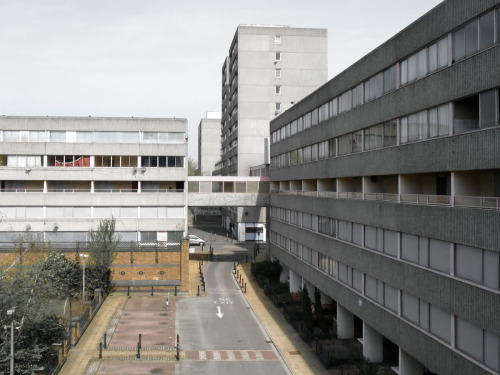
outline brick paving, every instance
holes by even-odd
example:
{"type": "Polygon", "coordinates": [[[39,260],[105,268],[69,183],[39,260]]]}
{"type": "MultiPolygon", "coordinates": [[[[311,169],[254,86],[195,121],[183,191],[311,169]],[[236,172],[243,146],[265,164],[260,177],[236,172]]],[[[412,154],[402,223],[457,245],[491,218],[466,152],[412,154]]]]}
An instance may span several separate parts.
{"type": "Polygon", "coordinates": [[[275,361],[279,359],[272,350],[215,350],[205,351],[202,350],[198,351],[185,351],[185,360],[197,360],[204,361],[208,360],[213,361],[275,361]]]}
{"type": "MultiPolygon", "coordinates": [[[[108,297],[76,347],[70,351],[67,361],[59,375],[130,374],[174,375],[176,366],[175,351],[173,347],[176,341],[175,320],[175,311],[176,299],[170,294],[168,312],[165,308],[166,295],[133,294],[129,299],[125,294],[114,293],[108,297]],[[103,338],[105,332],[108,337],[108,349],[103,350],[103,359],[98,358],[99,343],[103,338]],[[136,359],[138,333],[141,333],[141,359],[136,359]]],[[[249,270],[250,265],[246,264],[238,267],[248,284],[245,297],[274,344],[292,374],[332,374],[324,368],[317,358],[288,324],[259,288],[249,270]]],[[[180,359],[194,361],[276,361],[280,359],[273,350],[202,350],[181,352],[180,359]]],[[[199,262],[194,262],[195,276],[199,262]]]]}
{"type": "Polygon", "coordinates": [[[166,294],[152,296],[146,295],[133,296],[127,303],[109,344],[110,349],[120,348],[131,349],[137,348],[137,344],[139,340],[139,333],[141,336],[141,347],[145,349],[165,349],[173,347],[176,343],[175,313],[176,309],[176,298],[171,294],[169,298],[169,302],[168,311],[166,308],[166,294]]]}

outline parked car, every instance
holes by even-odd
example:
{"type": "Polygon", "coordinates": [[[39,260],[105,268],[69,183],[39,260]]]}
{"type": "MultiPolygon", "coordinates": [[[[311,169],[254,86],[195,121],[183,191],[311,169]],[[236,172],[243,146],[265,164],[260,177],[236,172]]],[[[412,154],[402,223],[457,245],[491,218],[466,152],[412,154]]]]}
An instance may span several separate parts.
{"type": "Polygon", "coordinates": [[[195,235],[189,235],[189,241],[190,245],[197,245],[204,246],[205,242],[204,240],[195,235]]]}

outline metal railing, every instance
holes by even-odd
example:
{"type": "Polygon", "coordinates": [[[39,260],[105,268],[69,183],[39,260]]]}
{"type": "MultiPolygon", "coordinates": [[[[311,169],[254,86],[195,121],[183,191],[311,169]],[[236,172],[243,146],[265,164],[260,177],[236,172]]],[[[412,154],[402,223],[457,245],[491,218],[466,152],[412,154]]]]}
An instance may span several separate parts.
{"type": "Polygon", "coordinates": [[[95,315],[98,307],[99,307],[99,297],[94,297],[94,298],[91,305],[92,309],[92,314],[95,315]]]}
{"type": "MultiPolygon", "coordinates": [[[[48,244],[53,249],[59,251],[87,251],[87,248],[90,241],[41,241],[28,239],[24,239],[21,244],[20,241],[0,242],[0,251],[5,252],[14,251],[19,251],[20,247],[25,250],[31,248],[36,249],[38,244],[48,244]]],[[[139,251],[143,250],[147,251],[156,250],[162,252],[176,252],[181,251],[180,242],[172,241],[118,241],[117,251],[139,251]]]]}
{"type": "MultiPolygon", "coordinates": [[[[6,193],[71,193],[92,193],[92,190],[90,188],[86,189],[48,189],[45,192],[43,188],[36,189],[32,188],[29,189],[25,188],[6,188],[1,190],[1,192],[6,193]]],[[[94,189],[94,193],[109,193],[113,194],[130,193],[139,193],[138,189],[112,189],[94,189]]],[[[185,189],[141,189],[140,193],[183,193],[185,189]]]]}
{"type": "Polygon", "coordinates": [[[451,197],[444,195],[434,195],[412,194],[400,194],[400,203],[408,203],[424,205],[440,205],[451,206],[451,197]]]}
{"type": "Polygon", "coordinates": [[[90,322],[89,320],[90,318],[90,311],[88,310],[86,310],[78,319],[80,323],[80,329],[81,335],[84,330],[85,330],[87,326],[90,322]]]}
{"type": "Polygon", "coordinates": [[[408,204],[446,206],[476,208],[483,209],[500,210],[500,197],[459,196],[454,197],[446,195],[410,194],[369,193],[355,192],[340,192],[318,191],[282,190],[271,190],[271,194],[290,195],[296,195],[310,197],[341,199],[366,200],[402,203],[408,204]]]}
{"type": "Polygon", "coordinates": [[[460,197],[453,197],[454,207],[470,207],[484,209],[491,209],[500,210],[500,198],[496,197],[479,197],[464,196],[460,197]]]}

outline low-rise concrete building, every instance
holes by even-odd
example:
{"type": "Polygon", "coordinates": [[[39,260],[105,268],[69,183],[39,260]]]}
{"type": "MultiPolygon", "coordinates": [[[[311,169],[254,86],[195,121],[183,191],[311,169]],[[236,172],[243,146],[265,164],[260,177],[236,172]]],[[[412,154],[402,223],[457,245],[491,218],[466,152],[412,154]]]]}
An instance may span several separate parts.
{"type": "Polygon", "coordinates": [[[178,242],[186,234],[187,170],[187,121],[183,119],[108,118],[78,117],[5,117],[0,117],[0,168],[1,200],[0,243],[16,241],[20,237],[31,236],[36,239],[48,241],[86,241],[88,231],[96,226],[101,218],[115,217],[116,229],[123,241],[152,242],[178,242]]]}
{"type": "Polygon", "coordinates": [[[432,372],[442,375],[496,374],[500,372],[500,219],[500,1],[481,1],[449,0],[442,3],[271,122],[271,255],[284,266],[283,280],[289,280],[292,292],[306,286],[312,294],[317,287],[321,292],[324,303],[337,303],[338,338],[360,338],[364,356],[374,362],[381,362],[388,344],[399,351],[397,373],[402,375],[432,372]]]}

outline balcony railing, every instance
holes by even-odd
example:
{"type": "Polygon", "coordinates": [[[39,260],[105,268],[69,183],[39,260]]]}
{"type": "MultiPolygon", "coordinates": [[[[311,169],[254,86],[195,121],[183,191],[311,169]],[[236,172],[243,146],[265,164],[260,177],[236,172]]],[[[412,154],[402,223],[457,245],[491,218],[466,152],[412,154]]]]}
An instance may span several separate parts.
{"type": "MultiPolygon", "coordinates": [[[[8,188],[0,190],[3,193],[44,193],[44,188],[37,189],[29,188],[31,189],[21,188],[8,188]]],[[[94,193],[120,194],[123,193],[139,193],[138,189],[94,189],[94,193]]],[[[93,191],[90,189],[52,189],[52,188],[45,191],[47,193],[90,193],[93,191]]],[[[140,193],[182,193],[185,191],[182,189],[141,189],[140,193]]]]}
{"type": "MultiPolygon", "coordinates": [[[[0,251],[10,251],[13,249],[30,250],[37,251],[37,245],[45,245],[50,244],[50,248],[60,251],[87,251],[89,242],[85,241],[47,241],[31,240],[28,238],[21,238],[16,242],[0,242],[0,251]]],[[[119,241],[116,251],[118,252],[139,251],[150,251],[152,250],[162,252],[177,252],[181,251],[180,241],[119,241]]]]}
{"type": "Polygon", "coordinates": [[[485,209],[493,209],[500,210],[500,198],[496,197],[473,197],[469,196],[467,197],[453,197],[455,207],[471,207],[485,209]]]}
{"type": "Polygon", "coordinates": [[[353,192],[340,192],[318,191],[283,190],[271,190],[271,194],[292,195],[297,195],[311,197],[339,199],[368,200],[410,204],[427,205],[463,207],[485,209],[500,210],[500,197],[459,196],[455,197],[444,195],[408,194],[371,193],[353,192]]]}
{"type": "Polygon", "coordinates": [[[427,205],[444,205],[451,206],[451,197],[444,195],[433,195],[411,194],[400,194],[400,203],[409,203],[427,205]]]}

